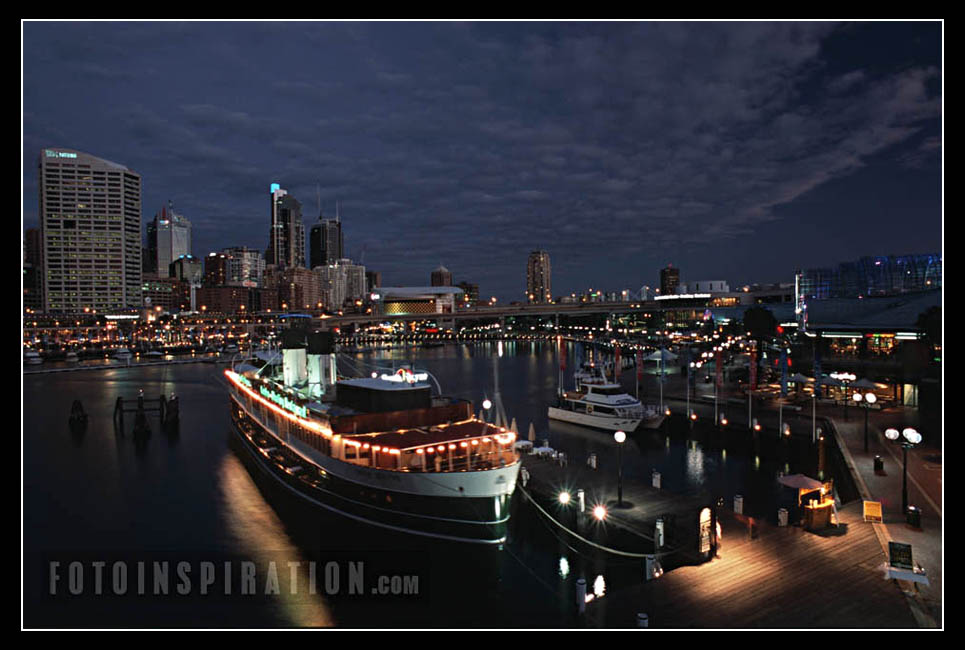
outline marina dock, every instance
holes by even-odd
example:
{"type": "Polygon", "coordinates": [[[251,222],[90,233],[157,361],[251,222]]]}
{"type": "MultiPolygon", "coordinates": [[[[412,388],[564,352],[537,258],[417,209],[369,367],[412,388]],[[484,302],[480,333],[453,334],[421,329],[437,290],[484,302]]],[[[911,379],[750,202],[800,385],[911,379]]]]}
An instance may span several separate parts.
{"type": "Polygon", "coordinates": [[[884,578],[883,566],[886,560],[872,525],[863,522],[860,500],[839,510],[839,526],[819,535],[795,526],[779,527],[760,521],[755,536],[748,534],[747,519],[724,510],[720,516],[723,530],[720,557],[702,565],[680,567],[656,579],[609,595],[587,605],[586,622],[591,627],[633,626],[638,613],[645,613],[651,628],[914,628],[919,626],[898,583],[884,578]]]}

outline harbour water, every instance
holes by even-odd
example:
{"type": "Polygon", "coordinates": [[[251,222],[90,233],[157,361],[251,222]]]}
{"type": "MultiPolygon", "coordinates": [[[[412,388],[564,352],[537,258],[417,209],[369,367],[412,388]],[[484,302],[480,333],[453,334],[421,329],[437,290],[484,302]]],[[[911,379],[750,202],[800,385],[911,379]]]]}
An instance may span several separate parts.
{"type": "MultiPolygon", "coordinates": [[[[620,589],[642,579],[642,567],[635,561],[590,553],[561,538],[521,498],[515,498],[508,542],[500,549],[468,548],[389,534],[309,507],[246,466],[243,453],[233,444],[221,365],[202,363],[23,376],[24,624],[29,627],[287,627],[294,626],[393,627],[556,627],[581,625],[573,607],[574,581],[581,576],[604,598],[619,598],[620,589]],[[151,437],[135,440],[129,429],[118,436],[111,422],[116,397],[135,397],[140,389],[149,397],[178,395],[182,423],[179,435],[162,434],[155,418],[151,437]],[[173,576],[180,561],[188,565],[192,588],[180,596],[173,578],[168,594],[156,594],[149,576],[145,595],[111,593],[109,572],[101,595],[92,592],[97,562],[126,565],[132,577],[139,562],[149,567],[169,565],[173,576]],[[241,596],[236,580],[232,593],[199,594],[199,567],[206,562],[219,568],[248,561],[258,568],[258,593],[241,596]],[[378,576],[416,577],[417,593],[373,594],[368,584],[378,576]],[[81,400],[91,419],[86,433],[74,435],[67,428],[67,415],[74,399],[81,400]],[[327,566],[342,576],[337,587],[306,588],[313,561],[318,583],[327,566]],[[67,590],[70,562],[81,563],[87,587],[77,596],[67,590]],[[348,574],[354,567],[365,567],[365,593],[348,593],[348,574]],[[269,565],[276,565],[280,585],[276,595],[270,587],[269,565]],[[51,562],[60,562],[62,581],[51,587],[51,562]]],[[[602,472],[616,470],[612,435],[546,420],[546,408],[557,392],[559,361],[554,343],[489,343],[357,353],[340,362],[340,370],[362,372],[409,363],[432,373],[447,394],[470,399],[479,407],[485,397],[502,404],[524,438],[531,422],[538,435],[577,462],[597,451],[602,472]]],[[[622,467],[627,480],[648,480],[653,469],[662,472],[664,488],[681,492],[704,492],[727,499],[743,493],[747,512],[767,517],[775,508],[775,479],[778,473],[814,473],[815,452],[807,439],[753,441],[739,429],[725,434],[672,417],[664,430],[631,435],[622,467]]],[[[569,350],[569,383],[575,351],[569,350]]]]}

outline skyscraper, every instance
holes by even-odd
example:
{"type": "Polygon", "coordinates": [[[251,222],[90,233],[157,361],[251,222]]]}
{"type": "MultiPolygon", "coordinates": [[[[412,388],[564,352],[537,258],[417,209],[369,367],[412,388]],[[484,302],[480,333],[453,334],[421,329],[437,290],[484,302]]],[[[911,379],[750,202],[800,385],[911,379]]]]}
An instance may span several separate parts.
{"type": "Polygon", "coordinates": [[[146,272],[157,273],[162,276],[168,275],[165,271],[173,261],[182,256],[191,255],[192,244],[191,235],[191,224],[188,219],[174,211],[172,202],[168,201],[167,206],[163,206],[161,211],[155,214],[154,219],[147,225],[147,250],[150,258],[144,266],[146,272]]]}
{"type": "Polygon", "coordinates": [[[529,256],[527,266],[527,298],[528,302],[541,303],[552,301],[551,286],[551,271],[549,254],[545,251],[532,251],[529,256]]]}
{"type": "Polygon", "coordinates": [[[661,295],[672,295],[676,293],[677,288],[680,283],[680,272],[678,268],[674,268],[669,263],[668,266],[660,271],[660,291],[661,295]]]}
{"type": "Polygon", "coordinates": [[[304,226],[301,214],[301,204],[277,183],[272,183],[271,188],[271,222],[268,246],[265,257],[267,264],[285,268],[290,267],[305,267],[305,241],[304,226]]]}
{"type": "Polygon", "coordinates": [[[310,233],[310,268],[333,264],[343,257],[344,243],[340,219],[324,219],[320,213],[318,223],[312,226],[310,233]]]}
{"type": "Polygon", "coordinates": [[[141,176],[121,165],[70,149],[48,148],[41,151],[39,163],[39,210],[44,272],[44,310],[50,312],[79,312],[86,308],[101,311],[141,307],[141,176]]]}

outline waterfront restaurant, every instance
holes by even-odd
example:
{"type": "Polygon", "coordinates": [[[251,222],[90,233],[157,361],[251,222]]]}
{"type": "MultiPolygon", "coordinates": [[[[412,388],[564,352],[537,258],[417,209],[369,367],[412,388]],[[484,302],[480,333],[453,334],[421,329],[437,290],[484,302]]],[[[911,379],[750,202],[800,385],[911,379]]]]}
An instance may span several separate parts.
{"type": "Polygon", "coordinates": [[[919,406],[920,391],[931,386],[930,378],[938,375],[938,367],[925,332],[919,325],[919,317],[933,307],[941,307],[941,289],[926,292],[876,298],[813,301],[807,305],[807,321],[805,333],[811,343],[802,347],[801,366],[810,366],[813,374],[816,355],[821,374],[831,390],[821,392],[847,400],[854,389],[871,390],[882,402],[914,407],[919,406]],[[851,381],[834,380],[834,374],[849,373],[865,383],[852,385],[851,381]]]}

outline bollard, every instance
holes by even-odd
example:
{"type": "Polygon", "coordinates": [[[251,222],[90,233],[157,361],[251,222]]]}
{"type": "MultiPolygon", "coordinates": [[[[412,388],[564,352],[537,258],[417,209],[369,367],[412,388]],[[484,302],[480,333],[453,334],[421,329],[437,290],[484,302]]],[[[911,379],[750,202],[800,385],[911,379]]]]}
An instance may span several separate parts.
{"type": "Polygon", "coordinates": [[[637,613],[637,628],[649,628],[649,621],[648,614],[644,613],[637,613]]]}
{"type": "Polygon", "coordinates": [[[786,527],[788,524],[788,510],[785,508],[780,508],[778,511],[778,527],[786,527]]]}
{"type": "Polygon", "coordinates": [[[735,514],[743,514],[743,495],[735,495],[734,500],[734,510],[735,514]]]}
{"type": "Polygon", "coordinates": [[[596,453],[590,453],[587,459],[587,466],[594,470],[597,468],[597,457],[596,453]]]}
{"type": "Polygon", "coordinates": [[[661,473],[655,470],[652,473],[652,487],[660,489],[661,485],[661,473]]]}
{"type": "Polygon", "coordinates": [[[664,541],[665,523],[663,517],[656,518],[655,529],[655,545],[658,550],[664,546],[664,541]]]}
{"type": "Polygon", "coordinates": [[[581,577],[576,582],[576,595],[578,611],[581,615],[585,612],[586,602],[586,579],[581,577]]]}
{"type": "Polygon", "coordinates": [[[580,514],[585,513],[585,493],[583,489],[577,489],[577,497],[579,506],[579,510],[580,514]]]}
{"type": "Polygon", "coordinates": [[[877,474],[881,474],[884,470],[882,457],[877,454],[874,458],[874,472],[877,474]]]}

